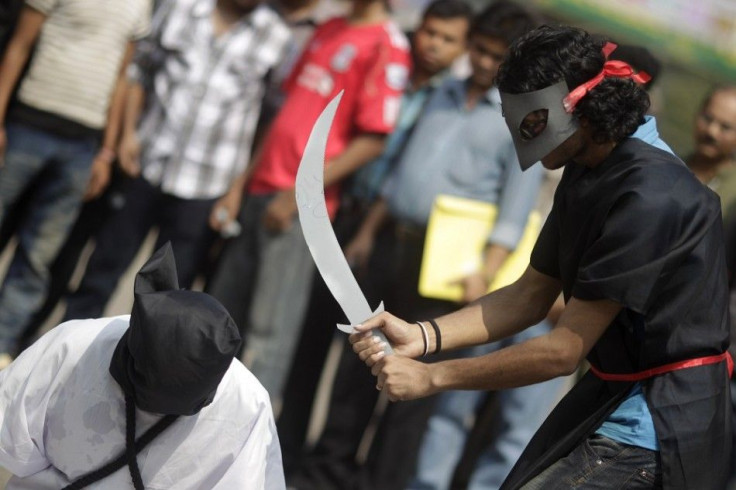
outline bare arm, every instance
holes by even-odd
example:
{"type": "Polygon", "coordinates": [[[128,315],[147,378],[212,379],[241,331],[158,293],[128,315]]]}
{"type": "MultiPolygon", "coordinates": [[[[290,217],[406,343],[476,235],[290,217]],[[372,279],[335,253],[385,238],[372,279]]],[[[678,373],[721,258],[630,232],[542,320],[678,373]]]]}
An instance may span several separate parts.
{"type": "MultiPolygon", "coordinates": [[[[436,319],[441,333],[442,351],[487,343],[505,338],[536,324],[543,319],[560,292],[562,286],[558,280],[537,271],[530,266],[518,280],[510,285],[490,293],[454,312],[436,319]]],[[[410,357],[417,357],[423,353],[423,341],[419,328],[403,321],[388,313],[382,313],[364,323],[351,338],[356,352],[367,351],[360,356],[365,360],[380,350],[368,344],[366,332],[380,327],[398,354],[410,357]]],[[[429,352],[436,352],[436,340],[433,328],[428,328],[430,344],[429,352]]]]}
{"type": "Polygon", "coordinates": [[[584,301],[573,298],[568,304],[557,326],[550,333],[480,357],[454,360],[431,364],[427,364],[399,356],[381,356],[371,370],[377,377],[377,388],[386,389],[391,400],[401,400],[412,399],[451,389],[497,390],[529,385],[564,375],[572,374],[580,363],[602,335],[621,309],[621,305],[610,300],[584,301]]]}
{"type": "MultiPolygon", "coordinates": [[[[486,295],[453,313],[436,319],[441,331],[443,349],[451,349],[491,342],[507,338],[539,322],[544,318],[560,292],[561,286],[559,281],[537,271],[529,266],[520,279],[510,285],[486,295]]],[[[430,340],[434,347],[435,343],[433,328],[430,340]]]]}
{"type": "Polygon", "coordinates": [[[468,363],[455,360],[439,363],[431,373],[431,383],[437,390],[458,389],[474,389],[491,390],[517,387],[544,381],[559,376],[572,374],[614,319],[621,309],[621,304],[608,300],[584,301],[572,298],[567,305],[557,325],[547,334],[478,358],[467,359],[468,363]]]}
{"type": "Polygon", "coordinates": [[[129,80],[126,84],[122,118],[122,135],[119,148],[119,162],[122,169],[127,175],[135,177],[140,174],[140,164],[139,160],[141,147],[137,132],[137,124],[141,114],[145,98],[145,93],[142,84],[136,81],[129,80]]]}
{"type": "Polygon", "coordinates": [[[332,159],[326,168],[324,178],[324,186],[328,187],[339,182],[367,163],[379,157],[382,153],[384,149],[385,135],[371,134],[363,134],[354,138],[343,152],[338,156],[332,159]]]}
{"type": "Polygon", "coordinates": [[[359,229],[355,236],[345,248],[345,255],[348,262],[352,267],[362,268],[366,265],[372,251],[376,234],[385,221],[388,214],[388,206],[386,202],[383,198],[379,198],[370,208],[359,229]]]}
{"type": "Polygon", "coordinates": [[[145,92],[142,84],[136,81],[130,81],[127,86],[127,90],[125,100],[122,122],[122,128],[123,134],[135,133],[137,130],[137,125],[141,114],[145,99],[145,92]]]}
{"type": "Polygon", "coordinates": [[[107,119],[107,124],[103,141],[103,148],[108,148],[114,151],[117,145],[119,137],[123,128],[126,105],[126,97],[128,86],[128,82],[126,73],[135,53],[136,46],[135,42],[131,41],[127,44],[122,62],[119,69],[115,87],[112,97],[107,119]]]}
{"type": "Polygon", "coordinates": [[[89,184],[85,196],[85,200],[92,199],[100,195],[109,182],[112,164],[115,158],[118,142],[123,124],[123,119],[127,87],[128,86],[126,72],[135,52],[135,41],[127,44],[125,52],[119,68],[116,83],[112,94],[102,146],[93,163],[89,184]]]}
{"type": "MultiPolygon", "coordinates": [[[[385,135],[369,134],[362,134],[355,137],[341,154],[331,160],[325,171],[324,178],[324,186],[328,187],[339,182],[362,166],[380,156],[384,148],[385,135]]],[[[273,231],[286,231],[292,224],[293,218],[297,211],[294,188],[282,192],[272,200],[267,209],[264,218],[264,226],[273,231]]]]}
{"type": "MultiPolygon", "coordinates": [[[[550,333],[481,357],[426,364],[402,356],[416,356],[417,351],[421,353],[421,341],[416,339],[418,328],[399,324],[396,318],[379,320],[379,316],[365,324],[364,330],[380,324],[394,336],[388,335],[392,342],[397,341],[399,347],[394,350],[401,355],[385,356],[380,345],[373,342],[370,333],[357,333],[350,336],[354,349],[378,378],[378,387],[386,387],[392,400],[412,399],[451,389],[471,389],[492,390],[523,386],[572,373],[605,331],[623,307],[619,304],[609,300],[584,301],[573,298],[567,304],[559,321],[550,333]]],[[[514,289],[513,285],[489,295],[459,311],[438,319],[442,336],[442,345],[451,348],[497,340],[514,332],[524,323],[538,319],[539,304],[533,305],[528,314],[512,295],[514,289]]],[[[553,299],[545,302],[549,307],[553,299]]],[[[435,344],[434,334],[430,343],[435,344]]]]}

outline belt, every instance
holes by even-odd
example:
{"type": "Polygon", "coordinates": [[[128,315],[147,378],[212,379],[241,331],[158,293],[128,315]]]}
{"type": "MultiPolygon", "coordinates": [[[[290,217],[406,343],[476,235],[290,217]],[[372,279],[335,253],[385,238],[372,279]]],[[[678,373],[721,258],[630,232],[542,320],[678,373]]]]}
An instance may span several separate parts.
{"type": "Polygon", "coordinates": [[[679,370],[719,363],[726,360],[729,376],[732,376],[734,368],[734,362],[728,350],[722,354],[718,355],[703,357],[671,363],[661,366],[634,373],[616,374],[604,373],[591,364],[590,368],[593,373],[599,378],[606,381],[639,381],[647,379],[657,375],[679,370]]]}

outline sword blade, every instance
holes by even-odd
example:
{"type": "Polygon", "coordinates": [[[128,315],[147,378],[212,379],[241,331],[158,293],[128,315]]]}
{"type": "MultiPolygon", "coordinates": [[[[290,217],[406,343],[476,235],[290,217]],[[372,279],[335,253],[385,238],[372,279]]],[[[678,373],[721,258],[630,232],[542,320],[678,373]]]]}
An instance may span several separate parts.
{"type": "Polygon", "coordinates": [[[332,294],[339,304],[352,326],[357,325],[383,310],[382,303],[375,312],[371,309],[350,268],[333,230],[328,214],[324,191],[324,161],[329,132],[342,96],[341,91],[327,106],[317,120],[310,135],[301,160],[296,179],[295,193],[301,227],[306,241],[317,268],[332,294]]]}

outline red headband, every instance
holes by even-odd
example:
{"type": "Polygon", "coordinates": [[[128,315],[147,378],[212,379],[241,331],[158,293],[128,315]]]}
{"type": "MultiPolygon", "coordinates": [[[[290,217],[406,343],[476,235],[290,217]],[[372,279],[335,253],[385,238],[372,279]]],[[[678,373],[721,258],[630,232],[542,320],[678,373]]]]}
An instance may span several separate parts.
{"type": "MultiPolygon", "coordinates": [[[[591,90],[607,77],[630,78],[636,82],[642,84],[646,83],[652,78],[646,72],[641,71],[635,74],[632,67],[625,62],[617,60],[605,62],[602,70],[592,79],[580,85],[570,92],[563,100],[563,104],[567,113],[572,113],[579,101],[591,90]]],[[[606,58],[617,48],[616,44],[607,41],[602,50],[606,58]]]]}

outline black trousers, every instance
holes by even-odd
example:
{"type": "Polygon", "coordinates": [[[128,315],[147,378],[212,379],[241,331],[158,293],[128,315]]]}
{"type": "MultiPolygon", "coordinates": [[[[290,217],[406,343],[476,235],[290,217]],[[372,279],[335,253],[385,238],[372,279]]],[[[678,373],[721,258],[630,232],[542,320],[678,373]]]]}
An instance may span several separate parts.
{"type": "MultiPolygon", "coordinates": [[[[352,351],[347,340],[334,384],[325,428],[314,449],[306,455],[291,482],[298,489],[341,490],[352,489],[403,490],[414,472],[417,454],[428,419],[433,411],[434,398],[430,398],[390,404],[378,423],[377,431],[366,462],[362,468],[358,468],[355,458],[366,428],[371,421],[379,393],[375,388],[375,379],[367,368],[352,351]]],[[[419,297],[417,287],[424,241],[424,229],[404,226],[390,223],[378,235],[365,280],[364,290],[372,306],[383,300],[388,310],[400,317],[410,321],[443,315],[458,308],[455,303],[419,297]]]]}
{"type": "Polygon", "coordinates": [[[95,236],[96,246],[88,264],[84,277],[77,291],[68,297],[65,319],[101,317],[107,302],[114,291],[118,281],[131,263],[151,228],[158,225],[159,231],[156,249],[170,240],[175,256],[180,288],[190,287],[216,236],[209,227],[208,220],[215,199],[182,199],[162,193],[159,189],[152,186],[142,178],[126,181],[123,193],[124,204],[112,214],[95,236]]]}

